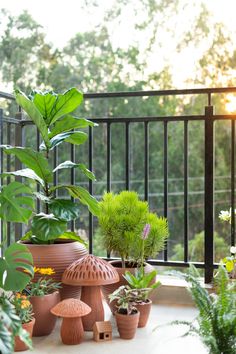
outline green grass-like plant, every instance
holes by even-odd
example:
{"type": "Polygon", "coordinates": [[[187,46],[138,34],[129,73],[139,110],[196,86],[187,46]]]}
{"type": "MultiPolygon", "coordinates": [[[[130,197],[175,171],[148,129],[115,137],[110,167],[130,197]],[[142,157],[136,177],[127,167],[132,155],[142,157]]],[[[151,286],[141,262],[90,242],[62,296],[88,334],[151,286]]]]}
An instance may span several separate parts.
{"type": "Polygon", "coordinates": [[[113,252],[122,259],[122,266],[124,266],[126,261],[130,261],[139,262],[143,255],[145,260],[151,257],[156,257],[157,253],[164,248],[165,242],[168,236],[168,226],[167,221],[164,217],[159,217],[155,214],[149,212],[148,202],[139,200],[137,192],[131,191],[123,191],[119,194],[105,193],[102,199],[99,203],[99,213],[98,218],[102,236],[102,241],[104,246],[108,252],[113,252]],[[150,230],[148,238],[144,242],[144,250],[143,245],[142,232],[146,224],[150,224],[150,230]]]}

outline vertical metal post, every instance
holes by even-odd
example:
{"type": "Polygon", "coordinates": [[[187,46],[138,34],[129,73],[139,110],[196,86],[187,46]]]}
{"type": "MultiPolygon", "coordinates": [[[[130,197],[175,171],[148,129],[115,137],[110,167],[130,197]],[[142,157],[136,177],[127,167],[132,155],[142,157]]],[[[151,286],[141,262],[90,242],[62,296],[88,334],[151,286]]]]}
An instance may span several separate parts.
{"type": "Polygon", "coordinates": [[[111,126],[109,122],[107,124],[107,191],[110,192],[111,188],[111,126]]]}
{"type": "Polygon", "coordinates": [[[235,244],[235,120],[232,120],[231,123],[231,246],[234,246],[235,244]]]}
{"type": "MultiPolygon", "coordinates": [[[[70,181],[71,185],[74,185],[75,183],[75,169],[73,168],[71,168],[70,174],[71,172],[70,181]]],[[[71,144],[71,161],[74,162],[75,162],[75,148],[74,144],[71,144]]],[[[75,221],[73,220],[70,222],[71,226],[71,230],[74,231],[75,229],[75,221]]],[[[74,199],[75,198],[71,197],[71,200],[74,201],[74,199]]]]}
{"type": "MultiPolygon", "coordinates": [[[[11,124],[9,123],[6,124],[7,132],[6,131],[7,138],[7,145],[11,145],[11,124]]],[[[11,243],[11,223],[9,222],[7,222],[7,245],[10,245],[11,243]]],[[[11,155],[7,155],[6,160],[7,158],[7,167],[6,171],[10,172],[11,168],[11,155]]],[[[11,179],[9,176],[7,179],[7,184],[9,184],[11,180],[11,179]]]]}
{"type": "MultiPolygon", "coordinates": [[[[36,145],[37,151],[39,151],[39,147],[41,142],[40,141],[40,135],[38,130],[37,128],[36,139],[36,145]]],[[[37,197],[36,202],[37,213],[41,212],[40,211],[41,205],[40,206],[40,201],[37,197]]],[[[38,183],[37,184],[37,192],[40,192],[40,187],[38,183]]]]}
{"type": "Polygon", "coordinates": [[[204,208],[205,220],[205,256],[204,254],[205,262],[205,282],[210,283],[212,279],[213,275],[214,251],[214,159],[214,127],[213,110],[213,106],[206,106],[205,109],[205,185],[204,189],[205,193],[205,204],[204,208]]]}
{"type": "Polygon", "coordinates": [[[129,122],[126,122],[125,127],[125,132],[126,140],[125,138],[126,144],[126,148],[125,152],[126,156],[126,190],[129,190],[130,188],[130,127],[129,122]]]}
{"type": "Polygon", "coordinates": [[[145,174],[144,179],[145,177],[144,184],[144,198],[147,202],[148,201],[149,191],[149,137],[148,122],[145,122],[144,125],[144,132],[145,148],[144,155],[145,153],[144,160],[144,168],[145,174]]]}
{"type": "MultiPolygon", "coordinates": [[[[21,147],[23,143],[22,134],[22,129],[21,122],[23,119],[23,113],[21,112],[17,112],[15,116],[15,118],[20,122],[16,124],[15,129],[15,146],[19,146],[21,147]]],[[[18,223],[16,223],[15,226],[15,240],[19,240],[22,236],[23,232],[23,229],[22,224],[18,223]]],[[[15,170],[19,170],[22,169],[22,164],[19,159],[15,158],[15,170]]],[[[22,178],[20,177],[16,177],[16,180],[22,181],[22,178]]]]}
{"type": "MultiPolygon", "coordinates": [[[[93,131],[91,127],[89,127],[89,168],[91,172],[93,169],[93,131]]],[[[93,216],[91,212],[89,212],[89,253],[92,254],[93,254],[93,216]]],[[[93,193],[93,181],[91,180],[89,180],[89,191],[92,196],[93,193]]]]}
{"type": "MultiPolygon", "coordinates": [[[[167,218],[168,218],[168,122],[166,121],[164,121],[164,217],[167,218]]],[[[168,259],[168,245],[166,241],[164,252],[164,261],[167,261],[168,259]]]]}
{"type": "Polygon", "coordinates": [[[189,220],[188,199],[188,122],[186,119],[184,122],[184,262],[188,262],[188,238],[189,220]]]}
{"type": "MultiPolygon", "coordinates": [[[[2,146],[4,142],[3,139],[3,109],[0,109],[0,143],[2,146]]],[[[3,173],[3,149],[0,149],[0,173],[3,173]]],[[[3,231],[3,225],[1,219],[0,220],[0,243],[2,242],[4,238],[3,231]]],[[[4,179],[0,178],[0,190],[3,184],[3,180],[4,179]]],[[[0,257],[2,253],[2,247],[0,247],[0,257]]]]}

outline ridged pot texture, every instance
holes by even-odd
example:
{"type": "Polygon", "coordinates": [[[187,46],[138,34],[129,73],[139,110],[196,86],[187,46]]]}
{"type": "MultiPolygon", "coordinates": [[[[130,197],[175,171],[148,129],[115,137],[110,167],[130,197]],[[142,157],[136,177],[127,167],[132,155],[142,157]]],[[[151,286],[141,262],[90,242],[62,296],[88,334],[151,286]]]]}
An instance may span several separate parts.
{"type": "MultiPolygon", "coordinates": [[[[47,245],[40,245],[36,244],[24,243],[30,251],[33,257],[34,265],[35,267],[44,268],[53,268],[56,273],[51,276],[56,282],[60,282],[64,271],[70,264],[76,260],[85,256],[88,252],[84,245],[78,242],[63,242],[47,245]]],[[[80,298],[81,287],[77,286],[72,286],[63,284],[60,293],[61,299],[70,298],[80,298]]],[[[35,274],[35,281],[40,277],[40,274],[35,274]]]]}
{"type": "Polygon", "coordinates": [[[130,339],[134,338],[138,324],[140,314],[138,310],[137,313],[131,314],[132,315],[121,314],[117,312],[115,312],[115,314],[117,325],[118,331],[122,339],[130,339]]]}

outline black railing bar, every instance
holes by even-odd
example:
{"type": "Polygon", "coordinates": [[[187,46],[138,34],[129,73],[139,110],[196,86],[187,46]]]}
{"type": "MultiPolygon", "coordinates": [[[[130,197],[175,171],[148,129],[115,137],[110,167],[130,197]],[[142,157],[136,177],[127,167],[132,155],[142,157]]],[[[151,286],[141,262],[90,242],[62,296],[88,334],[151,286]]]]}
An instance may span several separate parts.
{"type": "Polygon", "coordinates": [[[84,99],[110,98],[134,97],[157,96],[175,96],[179,95],[202,94],[224,93],[235,92],[236,92],[236,87],[223,87],[221,88],[210,88],[188,89],[181,89],[163,90],[159,90],[137,91],[131,91],[117,92],[95,93],[85,93],[84,95],[84,99]]]}
{"type": "MultiPolygon", "coordinates": [[[[164,123],[164,145],[163,147],[164,151],[163,155],[164,159],[163,163],[164,173],[164,191],[163,189],[164,195],[164,217],[167,218],[168,218],[168,123],[166,120],[164,123]]],[[[167,261],[168,259],[168,242],[165,243],[164,256],[164,261],[167,261]]]]}
{"type": "Polygon", "coordinates": [[[0,91],[0,98],[12,100],[15,100],[15,96],[11,94],[0,91]]]}
{"type": "MultiPolygon", "coordinates": [[[[93,132],[92,127],[89,126],[89,151],[88,149],[89,155],[89,170],[92,171],[93,169],[93,132]]],[[[92,254],[93,252],[93,216],[91,212],[89,212],[89,253],[92,254]]],[[[89,180],[89,192],[92,196],[93,194],[93,182],[90,178],[89,180]]]]}
{"type": "Polygon", "coordinates": [[[188,200],[188,121],[185,121],[184,124],[184,261],[188,263],[188,237],[189,221],[188,200]]]}
{"type": "MultiPolygon", "coordinates": [[[[72,162],[75,162],[75,145],[73,144],[71,144],[70,149],[70,158],[72,162]]],[[[70,175],[70,179],[71,185],[75,185],[75,168],[71,168],[70,175]]],[[[74,231],[75,229],[75,221],[73,220],[72,219],[70,223],[71,229],[71,231],[74,231]]],[[[71,196],[71,201],[74,201],[75,200],[74,197],[71,196]]]]}
{"type": "MultiPolygon", "coordinates": [[[[41,142],[40,139],[40,135],[38,130],[37,128],[36,135],[36,147],[37,151],[39,151],[39,147],[41,142]]],[[[38,197],[36,200],[37,213],[38,212],[39,214],[40,210],[40,201],[38,197]]],[[[37,184],[37,191],[39,194],[40,190],[40,187],[38,183],[37,184]]]]}
{"type": "Polygon", "coordinates": [[[147,202],[148,201],[149,191],[149,131],[148,122],[145,122],[144,125],[144,146],[145,144],[144,157],[144,198],[147,202]]]}
{"type": "Polygon", "coordinates": [[[126,122],[125,129],[125,162],[126,166],[125,167],[125,176],[126,190],[129,190],[130,188],[130,129],[129,122],[126,122]]]}
{"type": "Polygon", "coordinates": [[[111,189],[111,127],[109,123],[107,125],[107,191],[109,192],[111,189]]]}
{"type": "Polygon", "coordinates": [[[21,125],[21,121],[18,121],[17,119],[10,117],[3,117],[3,122],[5,123],[9,123],[19,125],[21,125]]]}
{"type": "Polygon", "coordinates": [[[234,246],[235,242],[235,211],[234,213],[235,207],[235,122],[233,119],[231,122],[231,245],[234,246]]]}
{"type": "MultiPolygon", "coordinates": [[[[0,108],[0,144],[2,145],[4,144],[3,135],[3,109],[0,108]]],[[[0,174],[4,173],[3,172],[3,149],[0,149],[0,174]]],[[[0,242],[1,244],[4,238],[4,234],[3,233],[4,229],[3,227],[3,223],[0,218],[0,242]]],[[[2,187],[3,183],[3,179],[4,178],[0,177],[0,187],[2,187]]],[[[2,246],[0,246],[0,254],[2,257],[2,246]]]]}

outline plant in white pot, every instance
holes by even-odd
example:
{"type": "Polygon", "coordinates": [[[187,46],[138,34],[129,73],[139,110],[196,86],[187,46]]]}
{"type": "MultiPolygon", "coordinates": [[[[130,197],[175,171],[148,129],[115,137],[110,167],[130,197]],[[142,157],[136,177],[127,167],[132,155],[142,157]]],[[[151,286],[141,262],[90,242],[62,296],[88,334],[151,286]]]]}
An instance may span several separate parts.
{"type": "MultiPolygon", "coordinates": [[[[2,176],[17,176],[29,181],[29,193],[32,199],[38,199],[44,207],[44,211],[39,213],[33,212],[30,221],[29,230],[23,239],[33,256],[35,267],[52,267],[55,271],[53,277],[55,281],[60,281],[63,272],[67,266],[75,260],[87,254],[87,250],[79,236],[74,232],[68,231],[68,222],[78,218],[80,207],[78,201],[87,206],[94,215],[98,214],[98,204],[95,198],[90,195],[87,190],[78,185],[65,184],[61,183],[54,185],[54,174],[63,169],[67,170],[76,169],[94,181],[95,176],[84,164],[71,161],[65,161],[53,168],[50,162],[50,157],[53,150],[61,144],[70,144],[79,145],[85,143],[88,134],[79,130],[95,124],[85,119],[72,116],[71,113],[82,103],[83,95],[76,88],[72,88],[62,94],[49,91],[44,92],[34,91],[28,97],[17,89],[16,94],[16,102],[21,106],[38,130],[42,142],[38,152],[31,147],[11,146],[5,145],[1,146],[6,154],[14,155],[24,166],[22,170],[5,172],[2,176]],[[59,198],[56,194],[60,189],[68,194],[69,199],[59,198]],[[38,185],[39,191],[35,190],[32,186],[32,180],[38,185]]],[[[61,293],[62,297],[72,296],[78,296],[78,291],[73,287],[73,294],[67,292],[67,287],[63,287],[61,293]]],[[[7,209],[11,210],[12,205],[6,202],[7,209]]]]}
{"type": "MultiPolygon", "coordinates": [[[[150,273],[155,269],[145,261],[152,257],[155,258],[159,252],[164,248],[165,242],[168,236],[168,225],[167,220],[163,217],[158,217],[156,214],[149,211],[148,203],[139,199],[137,193],[133,191],[123,191],[119,194],[105,193],[102,199],[99,203],[100,208],[98,216],[98,219],[102,237],[101,241],[108,252],[122,259],[111,261],[111,263],[116,269],[120,276],[120,282],[113,285],[103,286],[103,293],[108,303],[108,295],[121,285],[128,284],[123,277],[125,271],[135,272],[135,268],[142,266],[144,267],[144,273],[150,273]],[[148,237],[143,240],[143,234],[147,225],[149,225],[148,237]]],[[[114,313],[114,303],[110,303],[110,308],[114,313]]]]}

